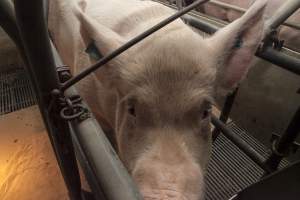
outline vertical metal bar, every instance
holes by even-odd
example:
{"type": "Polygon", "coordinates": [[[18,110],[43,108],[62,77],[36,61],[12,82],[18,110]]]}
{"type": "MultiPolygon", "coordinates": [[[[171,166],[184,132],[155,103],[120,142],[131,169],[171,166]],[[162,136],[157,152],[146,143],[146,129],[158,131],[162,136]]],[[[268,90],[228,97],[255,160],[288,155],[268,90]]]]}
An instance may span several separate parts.
{"type": "Polygon", "coordinates": [[[16,25],[15,16],[13,9],[13,5],[10,0],[1,0],[0,3],[0,25],[4,30],[10,37],[15,43],[18,46],[22,44],[20,36],[16,25]]]}
{"type": "Polygon", "coordinates": [[[68,124],[57,114],[60,108],[56,107],[51,111],[47,110],[51,100],[51,91],[60,87],[51,50],[47,27],[46,25],[43,6],[44,2],[39,0],[15,0],[15,7],[18,26],[28,61],[27,68],[31,76],[31,81],[35,87],[40,110],[47,129],[49,137],[55,153],[71,199],[77,200],[81,200],[81,186],[79,174],[68,124]]]}
{"type": "Polygon", "coordinates": [[[283,157],[287,156],[290,152],[291,147],[294,143],[297,137],[300,133],[300,106],[292,118],[292,119],[286,130],[276,143],[275,141],[273,148],[272,149],[272,153],[267,160],[266,163],[271,169],[275,171],[278,167],[283,157]]]}
{"type": "MultiPolygon", "coordinates": [[[[227,96],[221,112],[219,119],[224,123],[226,123],[229,117],[229,115],[231,111],[234,101],[238,91],[238,88],[236,88],[233,93],[227,96]]],[[[215,127],[212,133],[213,142],[214,141],[215,141],[220,133],[220,129],[219,129],[216,127],[215,127]]]]}
{"type": "Polygon", "coordinates": [[[176,3],[178,10],[182,10],[183,6],[183,0],[176,0],[176,3]]]}

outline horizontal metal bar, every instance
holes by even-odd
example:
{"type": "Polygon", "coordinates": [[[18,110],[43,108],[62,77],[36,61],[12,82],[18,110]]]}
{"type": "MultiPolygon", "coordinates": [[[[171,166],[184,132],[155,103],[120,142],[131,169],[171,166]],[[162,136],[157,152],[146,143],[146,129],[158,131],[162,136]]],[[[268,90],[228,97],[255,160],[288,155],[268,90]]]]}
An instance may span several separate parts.
{"type": "Polygon", "coordinates": [[[208,1],[209,0],[197,0],[192,4],[175,13],[175,14],[169,17],[158,24],[147,30],[129,41],[117,49],[105,56],[96,63],[93,65],[87,68],[71,79],[64,84],[61,88],[62,91],[66,91],[65,90],[72,85],[73,85],[91,73],[111,60],[119,55],[125,51],[141,41],[147,37],[165,26],[175,20],[182,16],[201,4],[202,4],[208,1]]]}
{"type": "Polygon", "coordinates": [[[270,62],[278,66],[282,67],[287,70],[296,74],[300,75],[300,59],[283,53],[277,50],[275,50],[271,47],[265,47],[267,48],[259,49],[256,54],[256,55],[261,58],[270,62]]]}
{"type": "Polygon", "coordinates": [[[208,2],[208,3],[219,7],[233,10],[241,13],[245,13],[247,9],[242,8],[234,5],[223,2],[216,0],[212,0],[208,2]]]}
{"type": "MultiPolygon", "coordinates": [[[[256,56],[268,61],[274,64],[294,73],[300,75],[300,59],[283,53],[270,47],[266,47],[264,48],[259,48],[256,53],[256,56]]],[[[201,19],[194,16],[189,16],[187,15],[182,17],[188,22],[188,24],[198,29],[208,33],[211,34],[215,32],[220,28],[218,27],[210,24],[201,19]]]]}
{"type": "Polygon", "coordinates": [[[228,127],[215,116],[213,115],[211,119],[213,125],[221,131],[224,135],[238,147],[250,158],[259,166],[264,170],[267,172],[270,172],[271,170],[265,163],[265,158],[261,155],[247,143],[241,138],[237,135],[232,132],[228,127]]]}
{"type": "MultiPolygon", "coordinates": [[[[207,3],[212,4],[216,6],[224,8],[233,10],[242,13],[244,13],[248,10],[234,5],[223,2],[216,0],[212,0],[207,3]]],[[[287,22],[284,20],[279,20],[281,21],[279,25],[275,27],[277,27],[281,24],[295,29],[300,30],[300,26],[298,24],[290,23],[292,22],[287,22]]],[[[272,18],[278,18],[278,14],[274,15],[273,16],[272,18]]],[[[291,14],[292,13],[287,13],[287,17],[289,17],[291,14]]],[[[295,0],[297,1],[299,0],[295,0]]],[[[287,19],[286,17],[285,19],[287,19]]],[[[277,14],[277,11],[276,12],[277,14]]]]}

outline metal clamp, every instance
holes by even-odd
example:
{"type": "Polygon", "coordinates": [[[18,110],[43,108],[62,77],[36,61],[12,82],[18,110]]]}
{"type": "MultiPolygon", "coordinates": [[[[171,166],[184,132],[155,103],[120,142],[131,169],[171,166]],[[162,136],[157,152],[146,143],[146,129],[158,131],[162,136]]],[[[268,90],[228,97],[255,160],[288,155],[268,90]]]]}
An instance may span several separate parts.
{"type": "Polygon", "coordinates": [[[66,65],[63,65],[58,67],[57,66],[56,71],[57,71],[60,82],[63,83],[70,79],[72,77],[71,74],[70,67],[66,65]]]}
{"type": "Polygon", "coordinates": [[[271,149],[274,154],[281,157],[287,157],[289,154],[289,152],[296,153],[297,149],[298,150],[300,146],[300,144],[296,142],[294,142],[292,146],[291,144],[290,150],[289,148],[287,151],[283,153],[278,151],[277,148],[277,144],[281,137],[281,136],[275,133],[272,133],[271,140],[271,149]]]}
{"type": "Polygon", "coordinates": [[[49,112],[54,110],[59,114],[62,119],[69,121],[74,120],[78,120],[82,121],[90,117],[90,113],[88,109],[82,104],[82,99],[80,95],[74,95],[67,97],[65,97],[59,89],[55,89],[51,92],[52,96],[52,99],[50,105],[48,109],[49,112]]]}
{"type": "Polygon", "coordinates": [[[69,121],[76,120],[76,119],[81,121],[86,119],[90,117],[90,114],[88,110],[85,106],[81,104],[82,99],[79,95],[75,95],[67,98],[61,98],[60,101],[60,105],[63,107],[60,112],[60,116],[65,120],[69,121]]]}
{"type": "Polygon", "coordinates": [[[270,32],[265,38],[264,41],[263,48],[270,46],[279,51],[281,50],[284,44],[284,40],[280,40],[278,36],[278,30],[275,30],[275,29],[271,31],[270,32]]]}

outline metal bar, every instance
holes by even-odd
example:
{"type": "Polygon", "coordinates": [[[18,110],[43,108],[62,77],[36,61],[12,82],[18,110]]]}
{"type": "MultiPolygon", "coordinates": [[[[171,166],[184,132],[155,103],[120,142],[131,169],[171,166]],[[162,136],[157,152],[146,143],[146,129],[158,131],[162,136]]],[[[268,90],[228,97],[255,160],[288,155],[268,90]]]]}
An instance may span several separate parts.
{"type": "Polygon", "coordinates": [[[274,171],[277,169],[283,157],[287,156],[289,154],[290,150],[291,147],[296,139],[300,133],[300,106],[292,118],[292,119],[286,130],[276,143],[274,143],[275,145],[272,150],[273,150],[272,153],[268,159],[267,158],[266,165],[267,165],[274,171]]]}
{"type": "Polygon", "coordinates": [[[272,63],[285,69],[296,74],[300,75],[300,59],[288,55],[280,52],[281,51],[276,50],[271,47],[267,47],[265,48],[259,49],[256,53],[257,56],[272,63]]]}
{"type": "MultiPolygon", "coordinates": [[[[267,48],[259,48],[256,53],[256,56],[268,61],[276,65],[294,73],[300,75],[300,61],[299,59],[283,53],[270,47],[265,47],[267,48]]],[[[189,24],[190,25],[196,28],[204,31],[211,34],[215,32],[220,28],[218,27],[210,24],[201,19],[198,18],[194,16],[183,16],[183,17],[189,24]]]]}
{"type": "Polygon", "coordinates": [[[176,4],[179,11],[180,10],[183,8],[183,0],[176,0],[176,4]]]}
{"type": "Polygon", "coordinates": [[[91,73],[105,64],[125,51],[133,46],[147,37],[165,26],[175,20],[182,16],[201,4],[202,4],[208,1],[209,0],[197,0],[197,1],[177,12],[173,15],[164,20],[158,24],[147,30],[129,41],[117,49],[105,56],[96,63],[93,65],[87,68],[71,79],[64,84],[61,88],[62,91],[66,91],[65,90],[72,85],[73,85],[91,73]]]}
{"type": "Polygon", "coordinates": [[[84,152],[84,155],[88,163],[87,164],[92,170],[99,184],[106,199],[111,200],[142,200],[142,197],[133,181],[119,159],[117,155],[106,137],[104,133],[99,126],[95,119],[89,118],[79,123],[71,123],[70,125],[72,128],[73,133],[73,137],[76,137],[78,142],[80,146],[84,152]]]}
{"type": "MultiPolygon", "coordinates": [[[[234,5],[218,1],[219,0],[212,0],[207,3],[209,3],[219,7],[233,10],[241,13],[242,14],[246,12],[248,10],[234,5]]],[[[300,30],[300,26],[297,24],[296,24],[289,22],[285,22],[285,21],[284,19],[281,23],[281,24],[295,29],[300,30]]],[[[277,14],[275,16],[274,14],[272,18],[277,18],[277,14]]],[[[288,15],[288,18],[290,15],[292,14],[288,15]]],[[[280,24],[277,26],[278,27],[280,24]]]]}
{"type": "MultiPolygon", "coordinates": [[[[137,200],[142,199],[136,186],[133,182],[127,171],[117,156],[113,148],[93,115],[90,115],[89,119],[82,121],[78,123],[74,122],[69,124],[75,147],[77,149],[79,160],[94,195],[96,199],[103,199],[103,196],[110,200],[117,200],[121,199],[128,200],[137,200]]],[[[52,49],[55,61],[57,67],[62,66],[63,64],[54,46],[52,44],[52,49]]],[[[71,96],[79,94],[75,88],[75,87],[71,87],[65,91],[66,96],[71,96]]]]}
{"type": "MultiPolygon", "coordinates": [[[[234,103],[234,101],[238,91],[238,88],[236,88],[233,92],[233,93],[227,96],[224,103],[223,108],[220,115],[219,120],[226,124],[227,121],[233,105],[234,103]]],[[[213,140],[214,142],[220,133],[220,129],[216,128],[215,128],[212,133],[213,140]]]]}
{"type": "Polygon", "coordinates": [[[18,46],[22,44],[21,40],[16,24],[15,15],[13,11],[13,5],[10,0],[1,0],[0,3],[0,24],[5,31],[15,43],[18,46]]]}
{"type": "Polygon", "coordinates": [[[71,138],[67,123],[62,120],[56,113],[59,111],[54,109],[55,112],[50,112],[47,108],[49,107],[51,96],[51,91],[54,89],[59,88],[59,84],[52,53],[46,24],[44,17],[43,1],[37,0],[26,1],[20,0],[15,0],[15,6],[17,22],[21,37],[29,63],[26,67],[31,75],[31,81],[35,87],[35,92],[37,95],[39,106],[52,145],[59,165],[67,187],[68,189],[70,198],[76,200],[81,200],[81,186],[80,179],[75,156],[71,138]]]}
{"type": "Polygon", "coordinates": [[[267,20],[267,26],[269,29],[270,30],[275,29],[278,27],[288,18],[298,9],[299,9],[300,5],[300,1],[298,0],[288,0],[281,6],[269,20],[267,20]]]}
{"type": "Polygon", "coordinates": [[[15,44],[16,45],[25,64],[28,65],[28,60],[27,60],[24,48],[22,42],[17,25],[15,16],[14,7],[10,0],[1,0],[0,3],[0,25],[3,29],[9,36],[15,44]]]}
{"type": "Polygon", "coordinates": [[[238,147],[250,158],[259,166],[264,170],[267,172],[271,172],[271,169],[265,164],[265,160],[263,156],[261,155],[241,138],[237,135],[232,132],[224,123],[219,120],[216,116],[212,115],[211,120],[213,125],[217,128],[221,130],[224,135],[238,147]]]}
{"type": "Polygon", "coordinates": [[[234,5],[223,2],[216,0],[212,0],[208,2],[210,3],[208,4],[210,4],[223,8],[229,9],[242,13],[242,14],[246,12],[248,10],[234,5]]]}

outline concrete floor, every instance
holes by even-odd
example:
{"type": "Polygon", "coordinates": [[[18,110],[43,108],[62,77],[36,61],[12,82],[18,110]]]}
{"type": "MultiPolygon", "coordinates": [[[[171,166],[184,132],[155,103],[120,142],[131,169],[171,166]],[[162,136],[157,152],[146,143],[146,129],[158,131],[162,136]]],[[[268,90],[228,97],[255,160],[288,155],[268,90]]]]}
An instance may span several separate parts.
{"type": "Polygon", "coordinates": [[[67,192],[48,138],[37,106],[33,106],[16,112],[0,116],[0,200],[36,200],[40,199],[47,200],[61,200],[68,199],[67,192]]]}
{"type": "Polygon", "coordinates": [[[258,59],[255,65],[250,71],[246,80],[242,83],[233,108],[231,117],[237,124],[247,130],[260,141],[267,146],[270,146],[270,140],[272,133],[282,134],[286,129],[292,117],[300,105],[300,78],[299,76],[285,70],[260,59],[258,59]]]}

